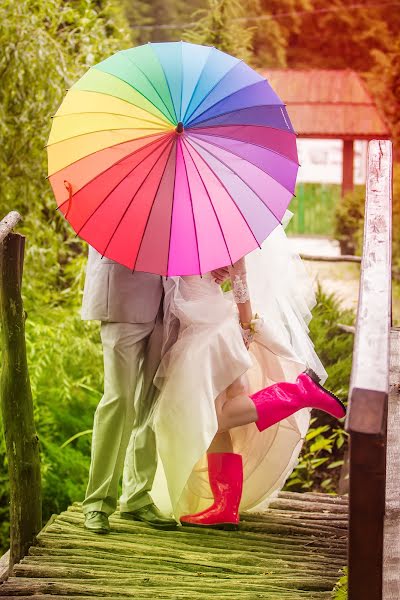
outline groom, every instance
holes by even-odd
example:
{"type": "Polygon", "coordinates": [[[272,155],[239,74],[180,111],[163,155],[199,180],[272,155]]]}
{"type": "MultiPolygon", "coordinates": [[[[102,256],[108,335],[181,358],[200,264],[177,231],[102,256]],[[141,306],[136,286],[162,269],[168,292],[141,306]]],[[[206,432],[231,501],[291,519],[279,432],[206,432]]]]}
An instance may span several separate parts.
{"type": "Polygon", "coordinates": [[[102,256],[91,246],[89,251],[81,317],[85,320],[100,320],[104,362],[104,394],[95,412],[89,480],[83,506],[86,528],[97,533],[108,533],[110,529],[108,516],[116,510],[120,477],[123,473],[122,492],[120,499],[121,517],[143,521],[155,527],[168,529],[177,527],[175,520],[162,515],[153,502],[150,494],[157,466],[157,453],[154,433],[150,424],[150,414],[156,391],[152,383],[154,375],[159,365],[162,339],[162,302],[163,288],[161,276],[135,272],[102,256]]]}

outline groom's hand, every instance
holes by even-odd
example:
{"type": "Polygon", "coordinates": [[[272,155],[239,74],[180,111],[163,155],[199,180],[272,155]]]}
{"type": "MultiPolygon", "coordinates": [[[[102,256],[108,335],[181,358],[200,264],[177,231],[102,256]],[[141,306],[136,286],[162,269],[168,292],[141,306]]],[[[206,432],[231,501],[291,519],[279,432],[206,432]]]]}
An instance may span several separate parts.
{"type": "Polygon", "coordinates": [[[212,271],[211,273],[214,278],[215,282],[220,285],[226,281],[229,277],[229,271],[228,267],[223,267],[212,271]]]}

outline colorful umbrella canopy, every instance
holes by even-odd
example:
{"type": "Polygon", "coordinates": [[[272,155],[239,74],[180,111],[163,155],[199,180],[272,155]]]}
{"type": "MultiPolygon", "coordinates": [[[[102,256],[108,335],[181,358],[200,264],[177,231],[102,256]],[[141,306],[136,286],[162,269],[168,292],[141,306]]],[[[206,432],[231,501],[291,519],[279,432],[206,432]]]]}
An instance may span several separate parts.
{"type": "Polygon", "coordinates": [[[281,220],[293,194],[298,168],[296,137],[283,103],[264,78],[241,61],[214,48],[179,42],[153,43],[119,52],[93,67],[70,89],[55,116],[47,146],[49,178],[60,210],[71,224],[76,233],[105,256],[135,270],[170,276],[200,274],[234,262],[260,245],[281,220]]]}

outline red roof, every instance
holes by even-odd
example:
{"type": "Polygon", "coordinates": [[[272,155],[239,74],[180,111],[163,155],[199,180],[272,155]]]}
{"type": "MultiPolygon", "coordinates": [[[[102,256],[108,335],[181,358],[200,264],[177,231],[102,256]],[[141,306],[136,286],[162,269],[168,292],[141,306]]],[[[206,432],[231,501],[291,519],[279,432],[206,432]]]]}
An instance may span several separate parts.
{"type": "Polygon", "coordinates": [[[283,69],[269,69],[261,71],[282,100],[286,103],[288,112],[296,132],[303,137],[372,139],[377,137],[384,138],[390,137],[390,131],[362,80],[356,72],[351,70],[305,70],[283,69]]]}

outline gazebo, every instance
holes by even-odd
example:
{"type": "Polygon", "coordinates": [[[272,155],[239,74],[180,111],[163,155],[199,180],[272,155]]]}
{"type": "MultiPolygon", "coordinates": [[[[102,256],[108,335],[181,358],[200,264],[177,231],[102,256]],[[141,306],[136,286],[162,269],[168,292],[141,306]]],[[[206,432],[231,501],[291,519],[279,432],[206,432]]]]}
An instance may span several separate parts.
{"type": "Polygon", "coordinates": [[[329,139],[343,139],[342,194],[353,188],[354,152],[354,140],[386,139],[390,137],[389,129],[361,78],[354,70],[306,70],[284,69],[267,69],[262,72],[285,103],[295,130],[300,138],[329,139]]]}

